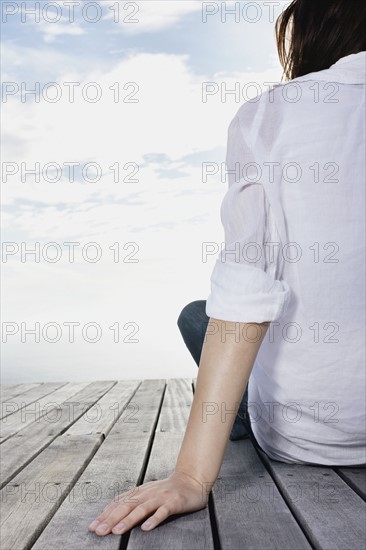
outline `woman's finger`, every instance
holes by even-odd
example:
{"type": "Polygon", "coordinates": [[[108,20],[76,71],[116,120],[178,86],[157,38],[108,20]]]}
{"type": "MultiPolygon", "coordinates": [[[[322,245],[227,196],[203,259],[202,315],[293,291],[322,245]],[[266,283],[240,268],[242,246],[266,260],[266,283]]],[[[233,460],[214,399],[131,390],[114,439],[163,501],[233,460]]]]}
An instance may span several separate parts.
{"type": "Polygon", "coordinates": [[[112,532],[114,534],[121,534],[131,529],[144,519],[151,514],[156,511],[159,506],[159,502],[156,498],[154,499],[150,499],[135,508],[128,514],[122,515],[118,518],[117,509],[108,520],[112,525],[113,523],[112,532]]]}
{"type": "Polygon", "coordinates": [[[177,507],[173,501],[169,501],[159,507],[154,514],[145,521],[140,527],[144,530],[151,530],[158,526],[161,523],[170,516],[176,513],[177,507]]]}
{"type": "Polygon", "coordinates": [[[89,531],[95,531],[98,525],[104,522],[106,519],[116,508],[122,504],[129,506],[128,511],[135,506],[137,506],[141,501],[141,491],[139,487],[134,487],[134,488],[119,495],[108,505],[103,509],[102,513],[93,520],[89,526],[89,531]]]}

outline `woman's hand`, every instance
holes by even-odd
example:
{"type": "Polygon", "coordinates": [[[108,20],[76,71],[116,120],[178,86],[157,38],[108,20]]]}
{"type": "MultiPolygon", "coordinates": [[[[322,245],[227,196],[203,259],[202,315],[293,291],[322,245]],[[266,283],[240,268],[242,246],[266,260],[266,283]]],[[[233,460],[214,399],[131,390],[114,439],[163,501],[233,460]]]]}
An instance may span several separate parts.
{"type": "Polygon", "coordinates": [[[167,479],[149,482],[122,493],[106,507],[101,515],[89,525],[89,530],[103,536],[111,533],[120,535],[131,529],[142,520],[148,518],[142,526],[143,530],[150,530],[154,528],[171,515],[197,511],[207,506],[211,486],[206,486],[186,473],[175,470],[167,479]]]}

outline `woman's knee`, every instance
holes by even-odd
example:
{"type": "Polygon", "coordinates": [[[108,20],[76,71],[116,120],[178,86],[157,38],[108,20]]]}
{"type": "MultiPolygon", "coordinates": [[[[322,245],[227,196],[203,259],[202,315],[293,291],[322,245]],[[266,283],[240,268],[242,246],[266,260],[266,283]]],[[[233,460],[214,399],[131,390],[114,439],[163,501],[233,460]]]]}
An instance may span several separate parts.
{"type": "Polygon", "coordinates": [[[200,359],[205,333],[209,319],[205,312],[206,304],[206,300],[197,300],[186,305],[182,310],[178,318],[177,323],[183,339],[195,362],[199,366],[200,359]]]}
{"type": "Polygon", "coordinates": [[[182,334],[188,330],[194,330],[200,327],[203,323],[208,322],[208,318],[205,312],[206,304],[206,300],[196,300],[186,305],[182,310],[177,320],[177,324],[182,334]]]}

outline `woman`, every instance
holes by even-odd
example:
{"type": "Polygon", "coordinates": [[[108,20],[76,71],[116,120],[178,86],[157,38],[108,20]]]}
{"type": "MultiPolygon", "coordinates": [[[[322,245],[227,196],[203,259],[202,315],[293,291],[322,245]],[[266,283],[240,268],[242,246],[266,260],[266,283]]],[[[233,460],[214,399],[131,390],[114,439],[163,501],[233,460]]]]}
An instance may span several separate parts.
{"type": "Polygon", "coordinates": [[[177,322],[183,337],[199,368],[195,393],[187,427],[174,471],[168,478],[143,484],[133,494],[134,502],[127,501],[131,491],[119,495],[88,528],[99,535],[124,533],[143,520],[142,529],[152,530],[170,515],[195,511],[207,506],[209,493],[219,473],[228,439],[248,437],[272,459],[290,463],[336,465],[357,465],[365,463],[364,287],[365,145],[365,79],[366,47],[364,31],[366,19],[366,3],[347,0],[294,0],[276,22],[277,47],[287,82],[242,105],[229,127],[227,154],[229,186],[221,207],[221,217],[225,231],[225,246],[216,262],[211,278],[211,292],[207,300],[193,302],[184,308],[177,322]]]}

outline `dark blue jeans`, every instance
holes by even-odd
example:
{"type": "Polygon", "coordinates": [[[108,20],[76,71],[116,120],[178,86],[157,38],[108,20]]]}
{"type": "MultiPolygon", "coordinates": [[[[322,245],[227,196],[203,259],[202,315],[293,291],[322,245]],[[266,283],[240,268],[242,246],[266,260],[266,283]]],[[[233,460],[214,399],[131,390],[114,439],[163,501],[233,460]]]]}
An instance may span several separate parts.
{"type": "MultiPolygon", "coordinates": [[[[206,300],[197,300],[186,305],[180,313],[177,323],[183,339],[195,362],[199,366],[202,348],[206,331],[208,325],[209,319],[205,312],[206,304],[206,300]]],[[[246,387],[230,434],[230,440],[237,440],[249,437],[256,448],[260,447],[254,436],[251,426],[248,411],[248,387],[246,387]]]]}

